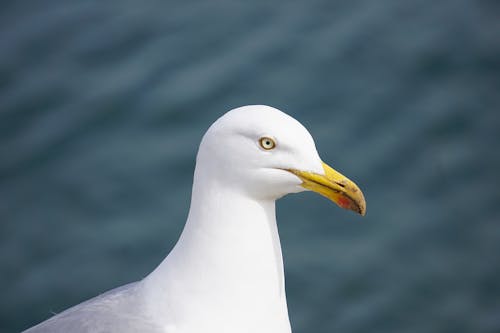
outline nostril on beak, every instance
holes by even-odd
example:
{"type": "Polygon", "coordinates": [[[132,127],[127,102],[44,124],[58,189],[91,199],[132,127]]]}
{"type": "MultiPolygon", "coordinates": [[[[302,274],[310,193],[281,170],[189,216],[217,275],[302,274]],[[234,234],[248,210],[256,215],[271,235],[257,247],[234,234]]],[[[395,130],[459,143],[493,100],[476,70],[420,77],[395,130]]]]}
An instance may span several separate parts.
{"type": "Polygon", "coordinates": [[[343,188],[345,188],[347,184],[347,181],[345,180],[343,180],[339,182],[335,182],[338,183],[336,184],[343,188]]]}

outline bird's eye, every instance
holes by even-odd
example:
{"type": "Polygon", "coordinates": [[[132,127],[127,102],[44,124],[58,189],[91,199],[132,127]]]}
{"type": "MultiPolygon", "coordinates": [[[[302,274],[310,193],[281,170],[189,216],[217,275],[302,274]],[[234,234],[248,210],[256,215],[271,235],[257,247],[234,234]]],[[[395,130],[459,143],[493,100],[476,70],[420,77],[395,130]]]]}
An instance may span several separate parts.
{"type": "Polygon", "coordinates": [[[266,150],[270,150],[275,148],[276,147],[276,143],[275,142],[272,138],[268,137],[263,137],[259,139],[259,143],[262,148],[266,150]]]}

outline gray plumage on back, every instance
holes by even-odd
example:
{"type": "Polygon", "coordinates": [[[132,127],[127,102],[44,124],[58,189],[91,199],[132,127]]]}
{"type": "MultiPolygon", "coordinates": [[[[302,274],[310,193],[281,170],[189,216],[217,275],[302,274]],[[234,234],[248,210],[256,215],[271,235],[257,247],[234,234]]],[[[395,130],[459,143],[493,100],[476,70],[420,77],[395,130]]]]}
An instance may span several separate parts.
{"type": "Polygon", "coordinates": [[[132,283],[127,285],[114,289],[64,311],[41,323],[23,332],[26,333],[116,333],[139,332],[149,332],[153,333],[166,332],[159,325],[155,324],[148,314],[144,305],[144,301],[141,296],[141,287],[140,283],[132,283]]]}

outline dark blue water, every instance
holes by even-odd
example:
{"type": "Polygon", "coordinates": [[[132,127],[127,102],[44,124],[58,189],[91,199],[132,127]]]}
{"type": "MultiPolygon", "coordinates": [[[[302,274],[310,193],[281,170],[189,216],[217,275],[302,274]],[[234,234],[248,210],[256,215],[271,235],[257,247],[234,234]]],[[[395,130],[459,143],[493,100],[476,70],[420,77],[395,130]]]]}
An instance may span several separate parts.
{"type": "Polygon", "coordinates": [[[299,119],[312,132],[323,159],[356,181],[364,191],[369,209],[365,219],[340,209],[313,193],[288,196],[277,204],[286,270],[288,301],[294,332],[500,332],[500,6],[498,1],[420,0],[293,1],[289,2],[77,1],[3,1],[0,12],[0,332],[17,332],[64,309],[108,289],[144,277],[169,252],[182,229],[187,212],[197,144],[212,121],[233,107],[254,103],[274,105],[299,119]]]}

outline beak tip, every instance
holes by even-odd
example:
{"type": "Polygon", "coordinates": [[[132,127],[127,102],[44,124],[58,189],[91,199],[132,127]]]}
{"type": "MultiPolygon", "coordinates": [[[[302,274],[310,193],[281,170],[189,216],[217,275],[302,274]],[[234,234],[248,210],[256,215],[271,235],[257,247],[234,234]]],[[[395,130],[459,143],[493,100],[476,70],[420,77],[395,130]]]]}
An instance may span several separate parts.
{"type": "Polygon", "coordinates": [[[354,211],[356,211],[359,215],[364,216],[366,215],[366,204],[363,202],[359,203],[361,204],[356,205],[354,211]]]}
{"type": "MultiPolygon", "coordinates": [[[[362,198],[360,202],[359,203],[359,211],[358,211],[361,216],[365,216],[366,214],[366,203],[363,195],[362,198]]],[[[362,196],[362,193],[363,192],[359,191],[361,194],[362,196]]]]}

